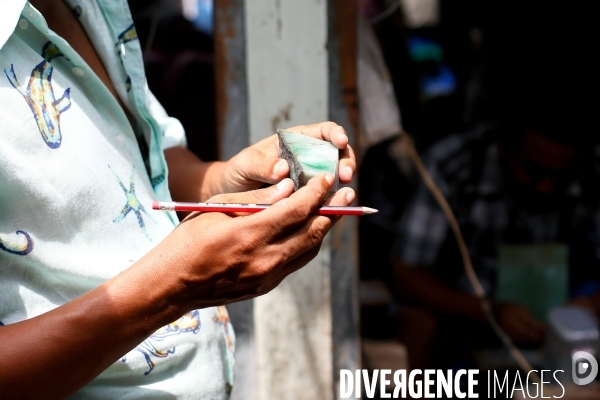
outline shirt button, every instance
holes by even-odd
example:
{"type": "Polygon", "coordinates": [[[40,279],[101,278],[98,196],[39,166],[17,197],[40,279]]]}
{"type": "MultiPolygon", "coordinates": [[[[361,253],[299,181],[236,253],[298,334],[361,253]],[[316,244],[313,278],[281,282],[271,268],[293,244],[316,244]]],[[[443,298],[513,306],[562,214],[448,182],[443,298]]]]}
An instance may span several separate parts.
{"type": "Polygon", "coordinates": [[[72,10],[73,13],[76,18],[80,18],[83,13],[82,7],[79,5],[75,5],[72,10]]]}
{"type": "Polygon", "coordinates": [[[85,74],[85,73],[81,68],[77,67],[73,67],[71,70],[73,74],[79,77],[83,77],[85,74]]]}
{"type": "Polygon", "coordinates": [[[126,143],[126,138],[124,134],[120,134],[117,136],[117,140],[121,143],[120,144],[124,146],[126,143]]]}
{"type": "Polygon", "coordinates": [[[27,29],[29,24],[29,22],[25,19],[21,19],[18,24],[21,29],[27,29]]]}

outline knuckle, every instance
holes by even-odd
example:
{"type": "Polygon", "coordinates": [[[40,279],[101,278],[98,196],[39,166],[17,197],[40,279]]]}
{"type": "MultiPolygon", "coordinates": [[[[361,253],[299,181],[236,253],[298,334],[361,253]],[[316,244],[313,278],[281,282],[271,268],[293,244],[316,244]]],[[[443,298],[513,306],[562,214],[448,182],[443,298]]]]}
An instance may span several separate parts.
{"type": "Polygon", "coordinates": [[[270,269],[265,264],[262,260],[254,260],[249,263],[250,270],[251,268],[254,279],[257,283],[262,284],[268,280],[270,269]]]}
{"type": "Polygon", "coordinates": [[[320,198],[320,196],[325,194],[329,190],[329,186],[323,176],[321,176],[310,181],[311,184],[305,187],[307,192],[310,192],[309,196],[313,199],[316,198],[320,198]]]}
{"type": "Polygon", "coordinates": [[[276,274],[275,272],[278,267],[280,263],[272,257],[270,257],[256,260],[252,263],[251,267],[253,270],[256,284],[261,287],[270,284],[273,280],[276,274]]]}
{"type": "Polygon", "coordinates": [[[308,217],[308,212],[305,211],[305,207],[296,206],[298,207],[294,207],[289,210],[289,217],[292,222],[296,223],[300,222],[304,220],[308,217]]]}
{"type": "Polygon", "coordinates": [[[279,259],[276,257],[270,257],[262,263],[262,268],[265,279],[266,278],[270,277],[274,271],[278,268],[281,263],[279,259]]]}
{"type": "Polygon", "coordinates": [[[320,186],[318,191],[317,194],[319,197],[319,203],[322,203],[324,199],[330,188],[330,186],[325,179],[322,179],[320,183],[320,186]]]}
{"type": "Polygon", "coordinates": [[[252,259],[257,249],[261,246],[262,242],[262,237],[253,232],[246,232],[240,231],[236,236],[235,244],[241,257],[248,258],[252,259]]]}
{"type": "Polygon", "coordinates": [[[254,202],[259,201],[264,198],[268,197],[264,190],[253,190],[249,192],[246,193],[246,198],[241,200],[244,200],[242,201],[254,202]]]}
{"type": "Polygon", "coordinates": [[[319,245],[322,241],[325,235],[326,231],[323,226],[315,221],[309,228],[307,234],[307,241],[310,245],[312,247],[319,245]]]}
{"type": "Polygon", "coordinates": [[[329,134],[333,132],[339,125],[336,123],[331,121],[327,121],[322,124],[321,128],[323,132],[327,132],[329,134]]]}

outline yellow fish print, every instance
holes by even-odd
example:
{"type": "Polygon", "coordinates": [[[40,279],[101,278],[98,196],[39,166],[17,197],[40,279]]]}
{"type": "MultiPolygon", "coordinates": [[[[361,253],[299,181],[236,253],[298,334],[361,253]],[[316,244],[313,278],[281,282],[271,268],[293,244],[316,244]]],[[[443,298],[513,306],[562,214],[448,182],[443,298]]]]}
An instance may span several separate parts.
{"type": "Polygon", "coordinates": [[[12,64],[10,68],[5,68],[4,72],[11,85],[21,94],[32,111],[40,133],[46,144],[53,149],[59,148],[62,142],[62,136],[60,128],[60,117],[62,113],[69,109],[71,105],[70,94],[70,90],[68,87],[59,99],[56,99],[52,85],[52,78],[53,68],[49,62],[54,58],[62,55],[56,46],[48,41],[44,46],[42,52],[44,60],[35,67],[32,72],[26,89],[24,89],[18,81],[12,64]]]}

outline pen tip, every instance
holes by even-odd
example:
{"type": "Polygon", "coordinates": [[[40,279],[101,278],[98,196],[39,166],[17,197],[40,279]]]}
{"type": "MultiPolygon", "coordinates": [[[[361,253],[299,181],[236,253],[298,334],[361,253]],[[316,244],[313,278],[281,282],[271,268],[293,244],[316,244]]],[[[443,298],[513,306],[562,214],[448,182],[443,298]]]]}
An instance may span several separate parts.
{"type": "Polygon", "coordinates": [[[378,210],[373,208],[367,207],[363,207],[363,213],[366,215],[373,214],[378,212],[378,210]]]}
{"type": "Polygon", "coordinates": [[[159,201],[153,201],[152,204],[152,209],[157,210],[159,209],[159,201]]]}

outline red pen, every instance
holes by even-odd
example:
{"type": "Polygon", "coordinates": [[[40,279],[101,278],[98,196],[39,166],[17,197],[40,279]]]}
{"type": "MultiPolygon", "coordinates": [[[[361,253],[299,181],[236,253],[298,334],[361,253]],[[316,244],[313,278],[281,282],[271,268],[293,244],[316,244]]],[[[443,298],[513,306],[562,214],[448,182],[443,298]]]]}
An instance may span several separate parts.
{"type": "MultiPolygon", "coordinates": [[[[173,202],[153,201],[152,206],[153,210],[172,211],[191,211],[214,212],[242,212],[253,213],[262,211],[270,207],[270,204],[245,204],[223,203],[202,203],[180,202],[173,202]]],[[[366,207],[336,206],[323,206],[315,210],[314,214],[319,215],[366,215],[378,212],[378,210],[372,208],[366,207]]]]}

